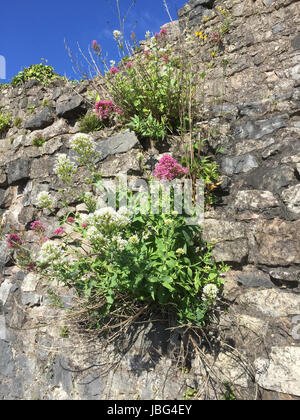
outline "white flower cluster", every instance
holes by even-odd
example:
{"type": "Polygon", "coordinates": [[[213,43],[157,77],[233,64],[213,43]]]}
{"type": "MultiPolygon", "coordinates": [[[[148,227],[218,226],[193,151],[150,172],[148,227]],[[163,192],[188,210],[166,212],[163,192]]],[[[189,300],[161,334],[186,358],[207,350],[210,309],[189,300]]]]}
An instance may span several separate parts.
{"type": "Polygon", "coordinates": [[[214,300],[217,298],[218,292],[219,290],[217,286],[213,284],[207,284],[203,289],[203,294],[207,299],[214,300]]]}
{"type": "Polygon", "coordinates": [[[71,148],[81,156],[87,157],[93,155],[96,149],[96,144],[90,136],[86,134],[78,133],[71,139],[70,144],[71,148]]]}
{"type": "Polygon", "coordinates": [[[115,236],[113,237],[112,238],[112,243],[114,243],[118,250],[123,251],[126,247],[128,243],[129,242],[123,239],[119,236],[115,236]]]}
{"type": "Polygon", "coordinates": [[[113,36],[115,40],[119,40],[121,36],[121,32],[118,30],[114,30],[113,32],[113,36]]]}
{"type": "Polygon", "coordinates": [[[97,228],[98,227],[91,225],[93,226],[88,227],[87,231],[86,232],[86,237],[88,241],[92,243],[96,242],[99,243],[100,241],[104,243],[106,242],[106,238],[104,236],[97,228]]]}
{"type": "Polygon", "coordinates": [[[57,158],[56,163],[54,167],[54,173],[56,173],[61,180],[66,181],[71,180],[73,175],[76,171],[76,166],[69,159],[66,154],[59,154],[57,158]]]}
{"type": "Polygon", "coordinates": [[[96,225],[101,224],[110,224],[108,225],[119,227],[120,229],[124,227],[128,224],[129,221],[128,212],[126,208],[120,208],[118,212],[111,207],[104,207],[98,210],[97,210],[91,215],[93,220],[96,225]]]}
{"type": "Polygon", "coordinates": [[[49,240],[42,245],[39,255],[37,259],[41,264],[49,264],[55,262],[59,263],[62,259],[63,254],[62,253],[62,246],[59,244],[55,242],[49,240]]]}
{"type": "Polygon", "coordinates": [[[139,243],[139,239],[137,235],[134,235],[130,237],[128,241],[130,243],[134,245],[138,244],[139,243]]]}
{"type": "Polygon", "coordinates": [[[45,208],[49,209],[52,208],[54,202],[49,193],[50,192],[44,191],[43,191],[39,193],[37,197],[37,203],[38,207],[45,208]]]}

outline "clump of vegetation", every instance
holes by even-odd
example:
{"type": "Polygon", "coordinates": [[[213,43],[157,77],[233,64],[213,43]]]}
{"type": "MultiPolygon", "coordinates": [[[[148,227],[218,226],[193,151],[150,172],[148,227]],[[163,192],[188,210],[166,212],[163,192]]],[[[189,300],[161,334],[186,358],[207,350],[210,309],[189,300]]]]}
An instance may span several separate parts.
{"type": "MultiPolygon", "coordinates": [[[[189,113],[189,108],[195,105],[191,91],[192,87],[192,76],[189,65],[179,58],[173,56],[168,41],[167,30],[163,29],[151,39],[150,34],[146,34],[147,42],[142,53],[135,56],[133,61],[124,53],[125,47],[122,34],[114,30],[114,36],[120,51],[125,56],[117,69],[112,61],[112,67],[106,72],[106,80],[109,92],[114,102],[120,111],[121,120],[143,137],[149,137],[155,140],[163,139],[169,133],[174,134],[180,132],[183,119],[188,119],[189,113]]],[[[94,45],[95,56],[99,56],[99,49],[94,45]]]]}
{"type": "Polygon", "coordinates": [[[41,136],[34,138],[32,141],[33,146],[40,147],[42,147],[46,141],[46,139],[45,139],[41,136]]]}
{"type": "Polygon", "coordinates": [[[1,112],[0,115],[0,134],[2,134],[6,132],[12,125],[12,116],[3,112],[1,112]]]}
{"type": "Polygon", "coordinates": [[[53,66],[47,65],[43,63],[35,64],[25,68],[21,71],[13,78],[11,83],[14,87],[22,84],[29,80],[34,79],[40,81],[44,85],[51,83],[55,79],[60,77],[54,70],[53,66]]]}
{"type": "Polygon", "coordinates": [[[32,114],[34,113],[36,108],[35,105],[28,105],[27,110],[28,108],[29,113],[32,114]]]}
{"type": "Polygon", "coordinates": [[[22,124],[23,120],[22,118],[18,117],[16,117],[14,121],[14,126],[18,128],[20,128],[22,124]]]}
{"type": "Polygon", "coordinates": [[[102,129],[104,125],[103,124],[100,120],[98,115],[94,114],[88,114],[86,115],[81,117],[79,121],[80,127],[80,132],[84,133],[88,133],[101,130],[102,129]]]}

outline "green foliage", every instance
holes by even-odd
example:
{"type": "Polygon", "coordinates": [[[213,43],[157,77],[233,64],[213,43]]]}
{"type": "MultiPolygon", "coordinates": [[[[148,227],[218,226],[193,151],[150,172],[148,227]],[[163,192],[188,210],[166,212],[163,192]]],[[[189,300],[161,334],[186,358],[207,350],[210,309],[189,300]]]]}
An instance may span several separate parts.
{"type": "Polygon", "coordinates": [[[131,122],[127,124],[128,127],[133,129],[137,134],[143,137],[149,137],[155,140],[164,139],[166,135],[166,122],[163,116],[160,122],[154,118],[151,113],[146,117],[142,119],[137,115],[131,118],[131,122]]]}
{"type": "Polygon", "coordinates": [[[32,141],[33,146],[40,147],[42,147],[46,141],[47,140],[42,137],[41,136],[34,138],[32,141]]]}
{"type": "Polygon", "coordinates": [[[16,118],[15,118],[14,122],[14,126],[18,128],[20,128],[22,124],[23,120],[22,118],[18,117],[16,118]]]}
{"type": "Polygon", "coordinates": [[[183,396],[183,400],[189,400],[193,399],[197,396],[198,390],[190,388],[188,388],[186,392],[185,392],[183,396]]]}
{"type": "Polygon", "coordinates": [[[233,390],[231,386],[228,382],[224,382],[225,391],[223,396],[222,399],[223,400],[235,400],[237,399],[233,390]]]}
{"type": "Polygon", "coordinates": [[[81,117],[79,121],[80,125],[80,132],[84,133],[88,133],[101,130],[103,128],[103,124],[100,120],[98,115],[94,114],[88,114],[86,115],[81,117]]]}
{"type": "Polygon", "coordinates": [[[12,123],[12,117],[10,114],[6,114],[3,112],[1,112],[0,115],[0,134],[1,134],[7,131],[11,127],[12,123]]]}
{"type": "Polygon", "coordinates": [[[60,337],[63,338],[68,338],[70,334],[69,328],[67,326],[63,326],[62,328],[61,326],[60,333],[60,337]]]}
{"type": "Polygon", "coordinates": [[[49,107],[50,104],[48,99],[44,99],[42,103],[42,107],[45,107],[43,108],[48,107],[49,107]]]}
{"type": "Polygon", "coordinates": [[[183,118],[188,118],[189,101],[194,105],[190,91],[192,84],[192,75],[189,67],[182,58],[172,58],[170,49],[165,40],[157,40],[153,39],[148,51],[136,55],[132,63],[125,58],[120,65],[120,71],[113,74],[108,73],[106,78],[110,94],[114,102],[122,112],[121,116],[138,134],[157,139],[164,138],[167,133],[176,133],[180,130],[183,118]]]}
{"type": "Polygon", "coordinates": [[[202,141],[194,142],[193,145],[193,149],[192,153],[186,153],[186,156],[182,158],[182,162],[185,166],[189,167],[189,175],[192,180],[203,179],[205,188],[205,203],[207,207],[210,207],[216,202],[217,198],[214,191],[220,183],[220,175],[217,162],[213,161],[213,156],[206,156],[202,154],[202,147],[207,139],[203,139],[202,141]]]}
{"type": "Polygon", "coordinates": [[[31,79],[39,80],[43,85],[47,85],[52,81],[60,76],[55,72],[53,67],[42,63],[38,64],[34,64],[27,68],[25,67],[23,71],[21,71],[13,78],[11,83],[13,86],[17,86],[31,79]]]}
{"type": "Polygon", "coordinates": [[[29,112],[32,114],[34,113],[36,108],[35,105],[28,105],[28,107],[27,107],[29,112]]]}
{"type": "Polygon", "coordinates": [[[197,226],[187,226],[183,216],[173,215],[144,215],[137,213],[124,225],[120,221],[114,222],[114,215],[105,219],[97,216],[98,223],[90,222],[94,225],[92,238],[87,230],[88,240],[91,245],[91,254],[77,259],[71,266],[58,264],[56,268],[61,281],[68,284],[72,278],[72,283],[80,294],[91,300],[101,293],[107,301],[99,311],[100,319],[113,311],[118,310],[120,296],[129,297],[132,302],[143,302],[162,308],[168,308],[177,314],[178,320],[181,324],[201,325],[205,323],[207,313],[211,307],[213,300],[203,295],[203,289],[205,285],[214,285],[218,290],[224,281],[220,278],[220,268],[214,263],[210,247],[201,240],[201,229],[197,226]]]}

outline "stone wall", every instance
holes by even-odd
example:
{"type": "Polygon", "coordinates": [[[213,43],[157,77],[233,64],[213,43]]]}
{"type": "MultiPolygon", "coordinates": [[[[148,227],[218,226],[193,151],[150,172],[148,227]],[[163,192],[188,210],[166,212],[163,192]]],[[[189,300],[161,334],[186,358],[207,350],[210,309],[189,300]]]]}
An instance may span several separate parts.
{"type": "MultiPolygon", "coordinates": [[[[192,360],[189,372],[175,369],[169,356],[170,347],[181,344],[179,334],[165,332],[160,324],[145,325],[130,333],[128,351],[118,352],[112,348],[103,349],[94,334],[80,334],[65,315],[74,296],[70,290],[42,281],[12,265],[5,242],[0,243],[0,393],[0,399],[181,399],[188,388],[201,398],[222,399],[222,383],[230,382],[240,398],[297,399],[300,395],[300,332],[298,326],[300,311],[300,166],[299,143],[300,121],[300,63],[299,2],[288,0],[243,1],[223,3],[231,14],[230,30],[224,34],[212,61],[211,52],[215,45],[194,40],[191,49],[191,60],[197,72],[206,69],[204,105],[206,119],[199,119],[198,128],[210,132],[207,151],[214,154],[220,166],[223,182],[217,192],[219,203],[205,215],[205,237],[214,244],[214,257],[231,265],[224,291],[230,309],[220,316],[216,344],[204,356],[192,360]],[[54,305],[49,288],[62,297],[59,305],[54,305]],[[206,363],[219,373],[215,377],[209,378],[206,363]],[[70,332],[67,337],[61,332],[69,323],[70,332]]],[[[52,217],[41,214],[35,204],[39,191],[47,190],[58,196],[59,185],[53,171],[55,156],[58,152],[70,154],[69,139],[80,130],[76,119],[90,107],[88,89],[92,89],[88,81],[76,86],[59,80],[46,88],[33,80],[23,86],[0,90],[0,106],[15,117],[23,118],[20,126],[11,128],[0,141],[0,210],[6,224],[6,231],[27,229],[27,239],[32,241],[28,227],[30,222],[40,218],[53,229],[56,225],[52,217]],[[41,135],[46,141],[42,147],[35,147],[32,142],[41,135]]],[[[123,171],[133,178],[142,175],[137,154],[144,151],[146,169],[150,172],[152,165],[147,153],[133,133],[108,130],[92,133],[102,157],[98,168],[108,179],[123,171]]],[[[203,30],[213,33],[220,26],[215,2],[202,0],[191,0],[179,13],[180,21],[166,25],[175,42],[179,27],[182,33],[187,23],[192,32],[203,30]]],[[[176,141],[171,140],[169,145],[175,157],[180,153],[176,141]]],[[[58,197],[56,211],[59,216],[64,212],[58,197]]],[[[78,185],[85,175],[83,170],[78,185]]]]}

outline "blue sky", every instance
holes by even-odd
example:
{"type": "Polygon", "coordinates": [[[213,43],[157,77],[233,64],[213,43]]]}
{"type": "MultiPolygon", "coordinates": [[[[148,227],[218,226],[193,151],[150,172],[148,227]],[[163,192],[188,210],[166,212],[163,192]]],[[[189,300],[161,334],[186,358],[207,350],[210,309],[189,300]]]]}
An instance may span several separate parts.
{"type": "MultiPolygon", "coordinates": [[[[73,52],[77,54],[77,41],[85,52],[93,40],[97,40],[105,52],[112,52],[112,59],[116,58],[112,31],[119,28],[115,5],[115,0],[100,0],[93,2],[86,2],[82,0],[50,0],[49,2],[41,0],[2,0],[0,8],[0,56],[5,57],[6,65],[6,79],[0,79],[0,83],[8,83],[12,77],[25,67],[40,63],[42,58],[48,59],[48,65],[52,65],[59,74],[65,75],[71,79],[81,79],[80,75],[74,73],[71,62],[64,45],[64,38],[73,52]]],[[[145,31],[149,30],[154,33],[159,31],[160,26],[170,21],[163,4],[163,0],[137,0],[128,15],[126,28],[128,33],[133,29],[137,36],[138,40],[144,39],[145,31]]],[[[188,0],[166,0],[173,19],[177,18],[177,12],[188,0]]],[[[126,13],[132,0],[119,0],[122,14],[126,13]]]]}

